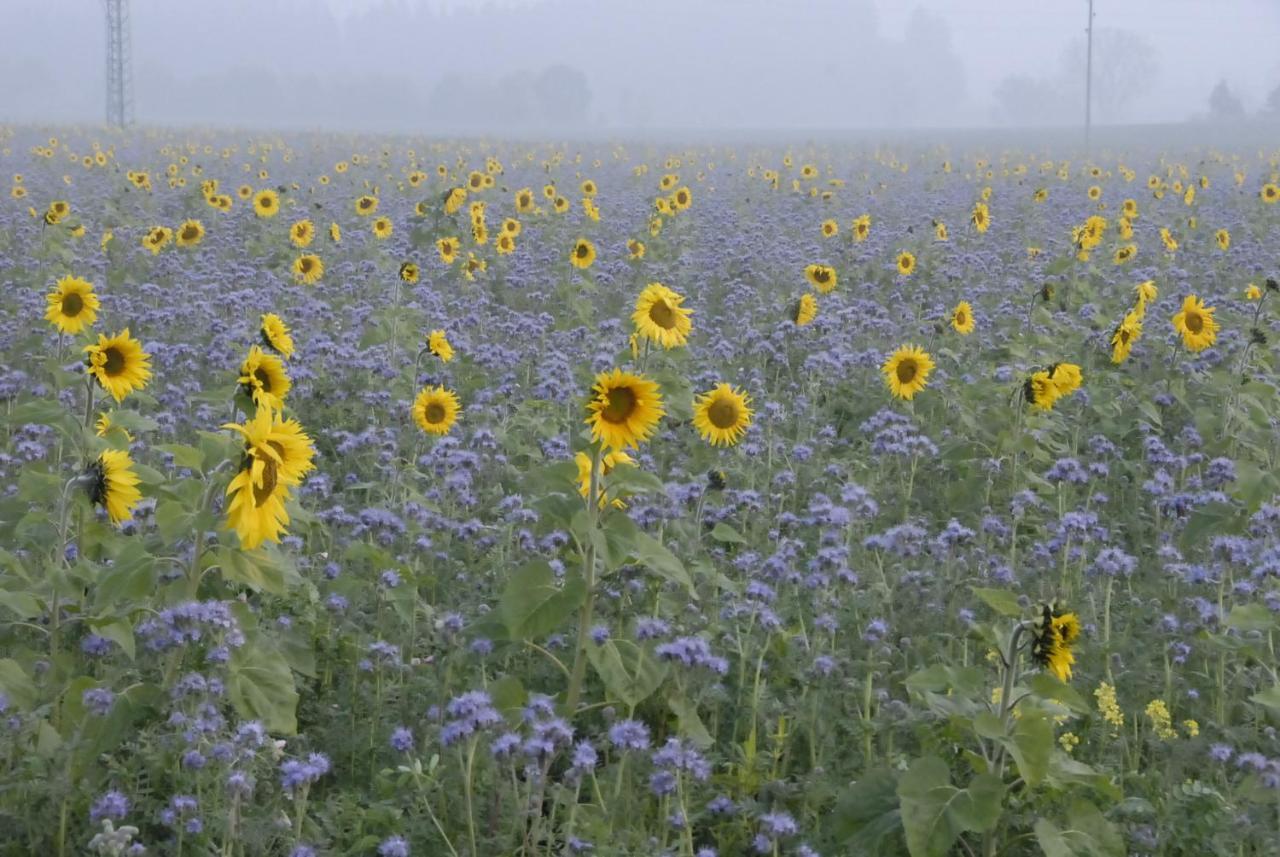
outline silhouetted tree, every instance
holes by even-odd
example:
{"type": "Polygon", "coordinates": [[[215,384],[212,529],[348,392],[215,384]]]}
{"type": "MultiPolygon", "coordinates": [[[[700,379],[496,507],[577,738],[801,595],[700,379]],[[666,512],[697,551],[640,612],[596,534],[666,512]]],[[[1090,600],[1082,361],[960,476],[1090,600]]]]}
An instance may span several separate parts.
{"type": "Polygon", "coordinates": [[[1218,121],[1236,121],[1242,119],[1245,114],[1243,105],[1239,98],[1231,92],[1225,80],[1220,80],[1211,93],[1209,99],[1209,110],[1211,118],[1218,121]]]}
{"type": "Polygon", "coordinates": [[[546,67],[537,77],[533,89],[541,116],[550,123],[576,126],[584,123],[591,100],[591,94],[586,75],[578,69],[562,64],[546,67]]]}

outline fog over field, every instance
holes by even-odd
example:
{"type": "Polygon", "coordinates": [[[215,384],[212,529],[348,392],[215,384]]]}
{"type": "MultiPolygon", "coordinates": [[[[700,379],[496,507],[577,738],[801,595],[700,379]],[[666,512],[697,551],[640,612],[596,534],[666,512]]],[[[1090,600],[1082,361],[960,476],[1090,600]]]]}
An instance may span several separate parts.
{"type": "MultiPolygon", "coordinates": [[[[133,0],[132,33],[137,120],[147,124],[213,123],[260,126],[545,133],[549,129],[606,130],[837,129],[1064,125],[1082,121],[1086,0],[788,0],[448,0],[228,0],[214,4],[133,0]]],[[[1268,113],[1268,95],[1280,85],[1280,4],[1269,0],[1097,0],[1095,19],[1095,120],[1101,124],[1179,122],[1210,114],[1209,95],[1222,82],[1232,100],[1220,103],[1221,118],[1268,113]]],[[[102,4],[71,0],[5,0],[0,18],[7,48],[0,58],[0,120],[96,121],[102,119],[104,31],[102,4]]]]}

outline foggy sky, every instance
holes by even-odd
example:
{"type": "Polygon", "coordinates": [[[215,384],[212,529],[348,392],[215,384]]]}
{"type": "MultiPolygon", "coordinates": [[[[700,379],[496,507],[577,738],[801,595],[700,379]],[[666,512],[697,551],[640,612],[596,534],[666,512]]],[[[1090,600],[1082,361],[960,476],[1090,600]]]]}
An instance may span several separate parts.
{"type": "MultiPolygon", "coordinates": [[[[545,132],[577,127],[605,129],[803,129],[955,127],[1077,123],[1083,110],[1083,37],[1088,0],[486,0],[223,0],[213,3],[131,0],[136,116],[140,123],[455,131],[480,130],[545,132]],[[538,77],[551,66],[567,66],[584,90],[554,105],[565,76],[538,77]]],[[[1206,112],[1209,93],[1221,79],[1253,114],[1280,83],[1280,3],[1275,0],[1096,0],[1097,56],[1095,118],[1102,123],[1183,121],[1206,112]]],[[[98,122],[104,113],[104,30],[101,3],[82,0],[0,0],[0,28],[7,36],[0,60],[0,120],[98,122]]]]}

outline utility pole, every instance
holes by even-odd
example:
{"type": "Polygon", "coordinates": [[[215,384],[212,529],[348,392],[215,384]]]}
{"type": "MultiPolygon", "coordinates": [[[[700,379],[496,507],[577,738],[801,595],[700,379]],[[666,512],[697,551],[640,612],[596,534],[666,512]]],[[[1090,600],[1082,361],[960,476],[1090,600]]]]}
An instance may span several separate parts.
{"type": "Polygon", "coordinates": [[[1091,134],[1092,95],[1093,32],[1094,10],[1094,0],[1088,0],[1087,48],[1086,71],[1085,114],[1085,136],[1086,150],[1089,146],[1091,134]]]}
{"type": "Polygon", "coordinates": [[[133,109],[129,7],[129,0],[104,0],[106,16],[106,123],[123,129],[133,122],[133,109]]]}

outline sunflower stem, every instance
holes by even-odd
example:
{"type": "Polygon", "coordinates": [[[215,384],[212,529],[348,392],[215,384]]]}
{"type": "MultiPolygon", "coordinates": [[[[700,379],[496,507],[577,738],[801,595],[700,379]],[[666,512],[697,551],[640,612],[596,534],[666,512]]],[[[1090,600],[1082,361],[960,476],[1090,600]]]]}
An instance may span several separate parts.
{"type": "Polygon", "coordinates": [[[84,428],[87,430],[92,427],[92,421],[94,402],[93,375],[86,375],[86,402],[84,418],[84,428]]]}
{"type": "Polygon", "coordinates": [[[603,447],[598,443],[593,450],[588,492],[585,500],[586,506],[588,539],[584,549],[583,575],[585,588],[585,599],[579,613],[579,621],[573,666],[566,695],[566,711],[571,718],[576,713],[585,675],[586,661],[586,648],[588,644],[595,596],[594,587],[595,541],[591,537],[597,525],[598,509],[597,495],[599,484],[603,447]]]}

